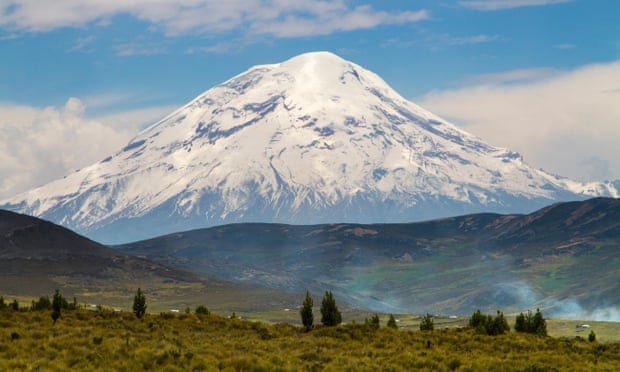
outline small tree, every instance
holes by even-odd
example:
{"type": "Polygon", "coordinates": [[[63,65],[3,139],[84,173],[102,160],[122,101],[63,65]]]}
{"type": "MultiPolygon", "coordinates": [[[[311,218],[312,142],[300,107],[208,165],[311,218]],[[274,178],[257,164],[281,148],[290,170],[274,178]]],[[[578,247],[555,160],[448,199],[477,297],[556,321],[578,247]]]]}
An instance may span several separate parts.
{"type": "Polygon", "coordinates": [[[596,340],[596,336],[593,330],[592,329],[588,337],[588,341],[591,342],[595,342],[596,340]]]}
{"type": "Polygon", "coordinates": [[[425,331],[433,331],[434,327],[434,322],[432,317],[430,314],[426,313],[423,317],[421,322],[420,325],[420,330],[425,331]]]}
{"type": "Polygon", "coordinates": [[[468,322],[468,326],[473,328],[475,329],[482,325],[486,324],[486,316],[482,314],[480,310],[478,309],[473,313],[468,322]]]}
{"type": "Polygon", "coordinates": [[[14,300],[9,306],[10,309],[14,311],[19,311],[19,304],[17,300],[15,298],[14,300]]]}
{"type": "Polygon", "coordinates": [[[365,321],[365,326],[370,328],[371,329],[376,330],[380,328],[380,320],[377,314],[374,314],[370,319],[366,318],[365,321]]]}
{"type": "Polygon", "coordinates": [[[61,311],[63,303],[62,299],[63,300],[61,295],[58,289],[56,289],[52,300],[52,312],[51,316],[53,320],[54,324],[55,324],[57,320],[61,317],[61,311]]]}
{"type": "Polygon", "coordinates": [[[498,335],[511,330],[502,312],[498,310],[497,312],[497,316],[487,315],[481,313],[479,309],[473,313],[469,320],[468,325],[476,330],[477,333],[485,334],[490,335],[498,335]]]}
{"type": "Polygon", "coordinates": [[[0,296],[0,310],[5,310],[7,307],[7,305],[4,300],[3,296],[0,296]]]}
{"type": "Polygon", "coordinates": [[[537,311],[533,318],[533,333],[535,333],[542,336],[547,336],[547,330],[546,321],[541,313],[539,308],[537,308],[537,311]]]}
{"type": "Polygon", "coordinates": [[[390,314],[390,316],[387,323],[387,327],[390,328],[397,329],[398,327],[395,319],[393,315],[394,314],[390,314]]]}
{"type": "Polygon", "coordinates": [[[133,307],[133,312],[136,316],[137,318],[141,318],[145,315],[147,307],[145,297],[141,290],[141,288],[138,288],[137,292],[134,298],[133,307]]]}
{"type": "Polygon", "coordinates": [[[326,291],[323,300],[322,299],[321,312],[322,317],[321,320],[322,324],[326,326],[335,326],[341,323],[341,314],[337,306],[333,295],[331,291],[326,291]]]}
{"type": "Polygon", "coordinates": [[[198,314],[205,315],[209,315],[209,311],[206,306],[200,305],[195,308],[195,313],[198,314]]]}
{"type": "Polygon", "coordinates": [[[532,312],[528,310],[527,314],[520,313],[516,318],[515,323],[515,331],[520,332],[530,333],[537,334],[543,336],[547,335],[546,321],[538,308],[536,314],[532,314],[532,312]]]}
{"type": "Polygon", "coordinates": [[[520,313],[520,314],[516,316],[514,329],[515,329],[516,332],[526,332],[526,326],[525,315],[522,313],[520,313]]]}
{"type": "Polygon", "coordinates": [[[300,312],[302,323],[306,330],[310,330],[313,326],[314,317],[313,316],[313,301],[310,295],[308,289],[300,312]]]}

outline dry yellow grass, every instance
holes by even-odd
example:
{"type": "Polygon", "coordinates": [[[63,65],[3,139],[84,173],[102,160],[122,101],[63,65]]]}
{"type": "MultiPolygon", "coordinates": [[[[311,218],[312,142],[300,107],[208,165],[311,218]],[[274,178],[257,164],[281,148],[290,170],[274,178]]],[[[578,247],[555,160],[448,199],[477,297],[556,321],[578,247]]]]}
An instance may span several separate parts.
{"type": "Polygon", "coordinates": [[[203,316],[181,314],[164,316],[148,314],[142,319],[136,319],[133,314],[83,310],[63,312],[63,317],[54,326],[49,312],[0,312],[0,370],[123,370],[132,371],[144,369],[185,370],[266,370],[349,370],[353,371],[400,370],[517,370],[528,371],[551,370],[620,370],[620,344],[592,343],[573,339],[545,338],[511,332],[497,337],[478,335],[467,329],[453,329],[429,332],[395,330],[384,328],[376,331],[354,324],[330,328],[319,327],[306,334],[300,327],[287,324],[268,324],[220,317],[215,315],[203,316]]]}

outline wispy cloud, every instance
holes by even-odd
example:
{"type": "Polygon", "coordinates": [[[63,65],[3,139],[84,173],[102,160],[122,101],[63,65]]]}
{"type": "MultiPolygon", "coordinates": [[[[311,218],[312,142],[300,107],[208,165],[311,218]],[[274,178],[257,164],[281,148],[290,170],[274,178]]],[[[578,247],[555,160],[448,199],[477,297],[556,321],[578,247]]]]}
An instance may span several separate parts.
{"type": "Polygon", "coordinates": [[[118,56],[126,57],[133,56],[148,56],[165,54],[167,51],[165,47],[158,45],[143,44],[143,43],[134,42],[130,43],[122,44],[115,46],[116,54],[118,56]]]}
{"type": "Polygon", "coordinates": [[[220,54],[229,54],[240,50],[244,42],[240,40],[229,41],[219,42],[215,44],[207,46],[190,47],[185,50],[185,54],[193,54],[201,52],[205,53],[220,54]]]}
{"type": "Polygon", "coordinates": [[[73,46],[66,51],[71,52],[80,52],[87,53],[92,51],[92,49],[87,49],[86,47],[92,43],[95,39],[95,36],[91,35],[84,38],[82,38],[78,39],[74,46],[73,46]]]}
{"type": "Polygon", "coordinates": [[[576,45],[568,43],[562,43],[564,44],[559,44],[553,45],[553,48],[560,49],[572,49],[576,47],[576,45]]]}
{"type": "Polygon", "coordinates": [[[452,45],[457,45],[476,44],[485,43],[495,41],[499,39],[499,35],[486,35],[482,34],[478,35],[464,37],[448,37],[448,43],[452,45]]]}
{"type": "Polygon", "coordinates": [[[43,32],[65,27],[82,27],[91,24],[106,25],[113,16],[121,14],[129,15],[163,29],[168,34],[240,32],[250,34],[266,34],[281,38],[323,35],[339,31],[347,31],[371,28],[388,24],[400,24],[416,22],[429,18],[430,14],[425,10],[386,11],[373,9],[370,5],[351,6],[347,0],[309,0],[305,1],[287,0],[181,0],[175,1],[153,0],[136,1],[114,0],[92,0],[85,2],[70,0],[55,0],[51,6],[47,0],[6,0],[0,7],[0,27],[31,32],[43,32]]]}
{"type": "Polygon", "coordinates": [[[463,0],[458,2],[461,6],[483,11],[493,11],[530,6],[538,6],[549,5],[570,2],[574,0],[463,0]]]}
{"type": "Polygon", "coordinates": [[[0,41],[11,40],[15,39],[19,36],[18,35],[13,33],[11,34],[1,35],[0,37],[0,41]]]}
{"type": "Polygon", "coordinates": [[[494,73],[484,74],[478,75],[468,78],[466,82],[469,84],[501,84],[523,82],[548,78],[559,74],[559,71],[555,69],[546,67],[536,68],[519,69],[494,73]]]}
{"type": "Polygon", "coordinates": [[[432,92],[420,100],[421,104],[432,111],[464,125],[468,130],[491,143],[521,152],[527,161],[534,165],[555,173],[582,180],[596,180],[620,178],[620,148],[617,143],[620,136],[620,93],[617,89],[620,72],[620,61],[610,63],[590,65],[571,71],[561,72],[546,68],[514,70],[497,74],[486,74],[473,79],[464,87],[452,90],[432,92]]]}

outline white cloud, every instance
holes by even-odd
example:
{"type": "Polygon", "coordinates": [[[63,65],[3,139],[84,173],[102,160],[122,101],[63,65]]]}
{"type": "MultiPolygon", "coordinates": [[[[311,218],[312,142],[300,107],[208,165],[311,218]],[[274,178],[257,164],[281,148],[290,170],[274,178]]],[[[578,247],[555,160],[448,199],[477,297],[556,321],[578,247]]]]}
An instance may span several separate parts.
{"type": "Polygon", "coordinates": [[[449,38],[448,42],[453,45],[459,45],[476,44],[485,43],[495,41],[500,37],[497,35],[487,35],[481,34],[473,36],[465,37],[453,37],[449,38]]]}
{"type": "MultiPolygon", "coordinates": [[[[503,84],[505,79],[490,79],[488,74],[484,84],[472,84],[456,90],[432,92],[419,101],[421,105],[436,113],[463,125],[466,130],[477,135],[492,144],[509,148],[521,152],[530,164],[564,176],[584,180],[620,178],[620,94],[620,60],[611,63],[590,65],[568,72],[553,74],[540,79],[503,84]]],[[[504,77],[527,75],[527,71],[534,72],[533,76],[545,69],[505,71],[504,77]]]]}
{"type": "Polygon", "coordinates": [[[83,38],[78,39],[75,45],[71,47],[71,48],[66,51],[71,52],[80,52],[87,53],[91,51],[90,49],[85,49],[86,47],[92,43],[95,39],[94,35],[90,35],[90,36],[83,38]]]}
{"type": "Polygon", "coordinates": [[[457,2],[462,6],[483,11],[491,11],[515,8],[529,6],[539,6],[571,2],[572,0],[464,0],[457,2]]]}
{"type": "Polygon", "coordinates": [[[483,74],[472,77],[468,79],[468,83],[473,84],[501,84],[537,80],[550,77],[559,74],[558,70],[551,68],[529,68],[525,69],[519,69],[495,73],[483,74]]]}
{"type": "Polygon", "coordinates": [[[22,105],[0,104],[0,198],[8,197],[40,185],[67,174],[74,170],[98,161],[126,144],[139,130],[142,125],[153,121],[171,111],[171,107],[149,108],[95,118],[89,118],[84,115],[85,105],[78,98],[70,98],[63,107],[52,107],[40,108],[22,105]]]}
{"type": "Polygon", "coordinates": [[[121,44],[115,47],[117,56],[129,57],[130,56],[147,56],[165,54],[167,49],[161,45],[147,44],[135,42],[131,43],[121,44]]]}
{"type": "Polygon", "coordinates": [[[576,47],[576,45],[567,43],[562,43],[564,44],[559,44],[553,45],[553,48],[560,49],[572,49],[576,47]]]}
{"type": "Polygon", "coordinates": [[[308,0],[304,1],[290,0],[180,0],[176,1],[162,0],[56,0],[51,3],[47,0],[7,0],[0,4],[0,27],[35,32],[48,31],[64,27],[83,27],[90,24],[106,25],[114,15],[127,14],[162,28],[170,35],[189,33],[211,33],[240,31],[255,34],[267,34],[279,37],[289,37],[322,35],[337,31],[346,31],[369,28],[387,24],[400,24],[420,21],[430,16],[425,10],[394,12],[375,10],[368,5],[353,7],[349,6],[346,0],[308,0]]]}

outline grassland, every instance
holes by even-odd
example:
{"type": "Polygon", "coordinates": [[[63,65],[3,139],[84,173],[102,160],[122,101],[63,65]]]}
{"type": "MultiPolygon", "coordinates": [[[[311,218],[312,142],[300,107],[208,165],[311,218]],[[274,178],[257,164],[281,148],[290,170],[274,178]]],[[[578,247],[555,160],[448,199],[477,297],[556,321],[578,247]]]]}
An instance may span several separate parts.
{"type": "Polygon", "coordinates": [[[249,371],[272,370],[350,370],[354,371],[397,370],[513,370],[530,371],[553,370],[620,370],[620,344],[612,343],[588,342],[581,339],[545,337],[513,333],[495,337],[479,335],[466,328],[453,328],[427,332],[383,328],[375,330],[351,323],[332,328],[318,327],[309,332],[288,323],[273,324],[226,318],[218,315],[172,314],[160,315],[148,314],[142,319],[136,319],[131,313],[121,312],[80,310],[64,312],[62,318],[54,325],[48,312],[18,312],[4,311],[0,313],[0,370],[137,370],[146,369],[169,370],[245,370],[249,371]]]}

